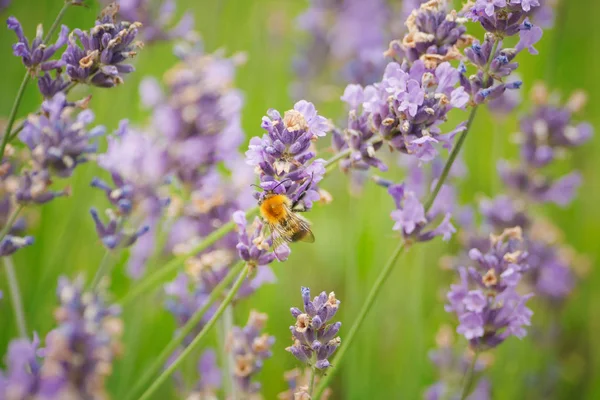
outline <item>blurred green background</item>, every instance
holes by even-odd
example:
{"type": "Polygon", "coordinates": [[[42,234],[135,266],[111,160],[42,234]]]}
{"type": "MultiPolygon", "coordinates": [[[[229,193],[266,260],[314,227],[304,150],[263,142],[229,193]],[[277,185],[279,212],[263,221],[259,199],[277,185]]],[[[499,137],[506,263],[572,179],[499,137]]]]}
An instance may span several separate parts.
{"type": "MultiPolygon", "coordinates": [[[[284,349],[291,344],[288,326],[294,323],[288,307],[301,305],[300,285],[309,286],[315,294],[323,290],[334,291],[343,304],[338,315],[343,324],[341,332],[342,342],[372,283],[399,240],[392,232],[389,212],[393,205],[385,191],[370,183],[359,197],[348,195],[348,179],[337,171],[323,186],[333,194],[333,204],[316,207],[309,216],[314,225],[316,244],[295,246],[289,262],[274,265],[279,282],[265,287],[235,310],[236,323],[244,326],[250,307],[269,314],[268,331],[277,337],[273,358],[267,361],[261,374],[266,400],[286,389],[283,372],[299,365],[284,349]]],[[[494,399],[600,398],[600,271],[594,266],[600,255],[600,186],[597,175],[600,165],[600,142],[598,136],[563,163],[564,170],[575,168],[583,172],[585,181],[577,200],[565,210],[549,206],[536,211],[551,218],[565,233],[565,238],[576,250],[589,256],[592,266],[559,314],[563,335],[558,346],[545,346],[540,339],[555,310],[549,312],[533,299],[534,317],[530,335],[522,341],[512,338],[494,352],[494,362],[489,371],[494,399]],[[557,382],[557,390],[551,395],[541,391],[544,378],[557,382]]],[[[435,368],[427,358],[440,324],[457,322],[443,310],[443,294],[453,276],[439,267],[440,257],[457,248],[438,241],[413,248],[399,262],[361,330],[334,381],[334,398],[419,399],[425,387],[437,380],[435,368]]],[[[260,119],[268,108],[289,109],[293,104],[287,87],[293,78],[291,60],[303,38],[295,32],[294,17],[308,5],[301,0],[208,1],[178,0],[178,10],[192,10],[208,51],[223,47],[230,53],[245,51],[249,61],[239,69],[237,83],[247,96],[242,118],[247,137],[261,134],[260,119]]],[[[27,212],[36,244],[18,253],[15,258],[29,329],[44,335],[53,325],[57,276],[94,273],[104,252],[96,236],[88,210],[93,204],[102,209],[107,205],[102,193],[88,186],[91,178],[102,173],[91,163],[78,169],[72,181],[73,195],[27,212]]],[[[600,10],[599,2],[563,0],[557,29],[545,32],[537,58],[526,54],[519,60],[525,98],[534,81],[550,78],[549,85],[567,96],[573,89],[584,88],[590,99],[581,117],[600,127],[600,81],[598,77],[600,29],[594,29],[600,10]]],[[[171,337],[176,324],[162,305],[162,298],[151,294],[125,310],[125,356],[117,362],[108,386],[114,398],[119,399],[171,337]]],[[[493,196],[501,190],[495,170],[496,158],[516,156],[516,148],[508,139],[517,128],[515,117],[499,121],[483,111],[478,115],[464,153],[469,175],[459,185],[460,199],[470,203],[481,195],[493,196]]],[[[169,44],[148,45],[135,60],[137,71],[129,76],[125,84],[113,90],[90,90],[97,122],[114,129],[121,118],[143,123],[146,116],[140,107],[137,86],[146,74],[160,77],[176,61],[169,44]]],[[[20,60],[12,56],[10,47],[15,40],[13,33],[2,28],[0,35],[0,83],[0,117],[6,118],[24,72],[20,60]]],[[[63,3],[59,1],[14,0],[1,19],[14,15],[22,22],[27,35],[32,35],[38,22],[48,28],[63,3]]],[[[10,301],[0,300],[0,353],[4,354],[8,341],[17,335],[10,301]]],[[[73,29],[90,27],[101,6],[94,4],[87,8],[70,8],[64,22],[73,29]]],[[[29,85],[20,112],[21,117],[36,108],[41,99],[34,85],[29,85]]],[[[112,276],[115,295],[121,296],[130,284],[120,265],[112,276]]],[[[317,104],[320,113],[337,121],[343,115],[340,103],[317,104]]],[[[385,176],[398,181],[402,175],[395,169],[385,176]]],[[[163,388],[157,399],[173,395],[169,388],[163,388]]],[[[6,291],[5,274],[0,277],[0,290],[6,291]]],[[[86,94],[86,89],[72,93],[73,97],[86,94]]],[[[527,110],[527,101],[519,111],[527,110]]]]}

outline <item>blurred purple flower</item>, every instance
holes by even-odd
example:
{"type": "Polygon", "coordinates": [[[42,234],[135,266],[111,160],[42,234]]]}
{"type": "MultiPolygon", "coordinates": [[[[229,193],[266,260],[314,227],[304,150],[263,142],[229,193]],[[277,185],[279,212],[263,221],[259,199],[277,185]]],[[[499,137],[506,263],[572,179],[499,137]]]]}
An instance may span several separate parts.
{"type": "Polygon", "coordinates": [[[233,362],[233,375],[234,381],[243,397],[260,392],[260,384],[253,379],[262,368],[264,361],[272,356],[271,349],[275,341],[275,337],[265,334],[261,334],[267,319],[268,315],[251,310],[247,325],[242,328],[234,326],[227,339],[227,350],[232,354],[233,362]]]}
{"type": "Polygon", "coordinates": [[[461,55],[458,47],[469,41],[464,25],[466,18],[459,16],[456,11],[449,9],[447,0],[434,2],[430,1],[420,5],[413,4],[414,9],[407,15],[406,24],[408,31],[402,39],[392,41],[385,55],[391,56],[400,63],[405,59],[409,64],[421,59],[429,69],[433,69],[442,62],[460,59],[461,55]]]}
{"type": "Polygon", "coordinates": [[[522,338],[527,334],[524,326],[530,325],[530,320],[533,312],[524,305],[532,295],[520,295],[517,291],[517,286],[521,280],[522,274],[530,269],[526,262],[528,254],[524,247],[521,227],[506,229],[500,236],[490,236],[490,250],[485,254],[477,249],[470,249],[469,257],[476,265],[472,267],[459,267],[460,283],[452,285],[447,297],[449,302],[446,306],[446,311],[456,313],[460,323],[456,331],[469,340],[472,348],[480,351],[495,347],[511,336],[522,338]]]}
{"type": "MultiPolygon", "coordinates": [[[[140,32],[147,44],[158,41],[171,40],[182,38],[193,32],[194,19],[190,12],[185,12],[179,20],[175,22],[176,2],[173,0],[162,0],[157,2],[149,0],[121,0],[119,3],[119,13],[125,19],[131,21],[139,21],[141,24],[140,32]]],[[[103,0],[102,2],[107,5],[111,3],[111,0],[103,0]]]]}
{"type": "Polygon", "coordinates": [[[41,114],[31,114],[26,121],[23,129],[18,138],[29,147],[36,169],[46,169],[60,177],[70,177],[77,165],[87,161],[87,154],[95,153],[97,146],[92,140],[104,134],[105,130],[104,126],[97,126],[89,130],[87,126],[93,122],[95,116],[91,110],[83,110],[73,119],[74,107],[68,104],[64,93],[57,93],[54,98],[43,101],[41,114]]]}

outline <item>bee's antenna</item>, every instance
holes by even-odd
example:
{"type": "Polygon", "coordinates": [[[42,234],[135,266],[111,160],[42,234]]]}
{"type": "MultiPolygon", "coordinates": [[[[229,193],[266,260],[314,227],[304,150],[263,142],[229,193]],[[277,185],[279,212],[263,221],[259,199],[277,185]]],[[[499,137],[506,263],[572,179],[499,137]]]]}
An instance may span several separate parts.
{"type": "Polygon", "coordinates": [[[277,184],[276,186],[271,189],[271,191],[273,191],[278,187],[284,183],[288,181],[290,181],[292,180],[288,178],[286,179],[285,179],[277,184]]]}
{"type": "Polygon", "coordinates": [[[259,189],[263,190],[263,188],[258,185],[254,184],[250,184],[250,186],[253,186],[259,189]]]}

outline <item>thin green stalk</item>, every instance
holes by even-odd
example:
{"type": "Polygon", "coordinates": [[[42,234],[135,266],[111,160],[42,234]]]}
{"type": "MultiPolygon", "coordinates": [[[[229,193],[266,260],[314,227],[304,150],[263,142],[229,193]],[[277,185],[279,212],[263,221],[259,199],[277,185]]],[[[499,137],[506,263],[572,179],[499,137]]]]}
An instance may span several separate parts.
{"type": "Polygon", "coordinates": [[[15,221],[22,210],[24,206],[23,205],[19,205],[19,206],[11,215],[5,225],[0,232],[0,240],[1,242],[4,238],[10,231],[15,221]]]}
{"type": "Polygon", "coordinates": [[[112,263],[111,262],[111,251],[107,249],[103,257],[102,258],[98,268],[94,277],[91,284],[91,292],[96,291],[98,285],[104,276],[107,275],[111,268],[112,263]]]}
{"type": "Polygon", "coordinates": [[[474,372],[476,363],[479,353],[480,352],[476,350],[465,376],[464,381],[465,382],[463,387],[461,396],[461,400],[465,400],[470,392],[471,391],[471,387],[473,383],[474,372]]]}
{"type": "Polygon", "coordinates": [[[0,161],[3,160],[5,150],[16,116],[26,88],[31,78],[29,71],[26,71],[18,91],[10,113],[8,120],[2,139],[0,146],[0,161]]]}
{"type": "Polygon", "coordinates": [[[28,338],[25,316],[22,300],[15,269],[11,256],[3,257],[4,261],[12,304],[20,337],[26,339],[28,338]]]}
{"type": "Polygon", "coordinates": [[[50,29],[47,34],[44,38],[43,43],[46,44],[52,37],[58,28],[59,25],[67,10],[71,4],[71,0],[66,0],[50,28],[50,29]]]}
{"type": "Polygon", "coordinates": [[[127,399],[133,399],[165,365],[169,358],[178,348],[184,340],[198,325],[208,310],[213,305],[225,288],[226,288],[233,282],[234,278],[240,274],[245,264],[244,262],[240,262],[232,268],[226,276],[211,292],[208,298],[202,307],[196,311],[186,323],[178,332],[176,336],[171,340],[154,360],[152,364],[144,373],[141,378],[136,380],[136,383],[131,391],[124,397],[127,399]]]}
{"type": "Polygon", "coordinates": [[[456,158],[459,154],[469,132],[476,114],[478,107],[476,104],[472,109],[467,122],[466,129],[461,134],[456,144],[452,150],[439,179],[438,179],[435,187],[424,204],[425,212],[429,211],[433,204],[441,188],[445,182],[456,158]]]}
{"type": "Polygon", "coordinates": [[[316,355],[313,355],[313,358],[311,364],[311,374],[309,384],[308,393],[311,399],[313,393],[316,375],[316,369],[315,364],[317,360],[316,359],[316,355]]]}
{"type": "Polygon", "coordinates": [[[341,360],[348,349],[358,331],[372,306],[382,287],[392,271],[397,259],[405,249],[405,244],[403,241],[395,250],[377,278],[366,299],[348,334],[345,335],[343,344],[338,349],[331,363],[332,367],[328,369],[327,373],[321,380],[316,389],[316,393],[313,399],[319,399],[325,389],[337,370],[336,366],[339,366],[341,360]]]}
{"type": "Polygon", "coordinates": [[[154,380],[152,384],[138,400],[149,400],[154,393],[176,369],[180,367],[185,358],[187,357],[199,346],[206,335],[212,328],[232,301],[244,282],[249,271],[249,267],[246,265],[242,270],[233,286],[213,316],[196,336],[193,340],[165,370],[154,380]]]}
{"type": "Polygon", "coordinates": [[[233,382],[233,374],[232,376],[234,361],[234,353],[228,350],[228,337],[232,330],[233,326],[233,305],[229,305],[225,310],[223,317],[221,319],[221,336],[219,344],[219,349],[222,353],[222,365],[224,385],[224,393],[226,398],[234,400],[238,400],[239,396],[235,382],[233,382]]]}

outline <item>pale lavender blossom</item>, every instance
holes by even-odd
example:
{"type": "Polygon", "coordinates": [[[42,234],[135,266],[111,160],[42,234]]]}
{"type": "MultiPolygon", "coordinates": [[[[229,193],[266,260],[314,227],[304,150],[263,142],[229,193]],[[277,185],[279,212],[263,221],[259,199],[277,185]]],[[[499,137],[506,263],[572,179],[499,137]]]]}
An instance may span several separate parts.
{"type": "Polygon", "coordinates": [[[275,337],[261,332],[264,328],[268,315],[251,310],[249,317],[248,322],[244,328],[234,326],[228,334],[227,343],[227,350],[231,354],[233,361],[232,371],[234,382],[239,392],[245,397],[259,392],[261,387],[259,382],[256,381],[255,376],[262,368],[265,360],[272,356],[271,348],[273,347],[275,341],[275,337]]]}
{"type": "MultiPolygon", "coordinates": [[[[174,14],[177,12],[175,0],[162,0],[157,2],[149,0],[121,0],[119,3],[119,13],[125,19],[131,21],[139,21],[141,24],[140,32],[144,39],[145,43],[178,39],[183,38],[193,33],[194,19],[192,14],[187,11],[177,20],[174,14]]],[[[104,4],[109,5],[112,0],[102,0],[104,4]]]]}
{"type": "Polygon", "coordinates": [[[523,274],[529,270],[527,259],[528,253],[523,247],[522,229],[517,227],[505,230],[500,236],[490,236],[490,250],[485,254],[477,249],[470,249],[469,257],[472,261],[472,267],[458,267],[460,282],[452,285],[448,295],[447,311],[456,313],[459,321],[457,332],[469,340],[471,348],[480,351],[495,347],[512,335],[522,339],[527,333],[525,327],[529,325],[533,313],[525,304],[532,294],[520,295],[518,286],[523,274]]]}
{"type": "Polygon", "coordinates": [[[42,105],[42,114],[31,114],[26,121],[23,129],[18,138],[28,146],[36,169],[47,169],[54,175],[61,177],[68,177],[72,175],[74,169],[80,164],[88,160],[88,154],[95,153],[97,146],[93,140],[104,134],[105,129],[102,125],[89,129],[88,126],[94,121],[94,113],[90,110],[83,110],[74,117],[75,108],[67,102],[65,93],[58,93],[51,99],[45,100],[42,105]]]}

